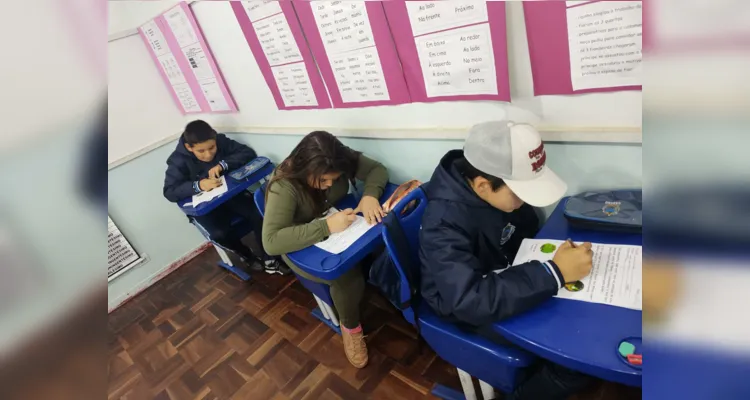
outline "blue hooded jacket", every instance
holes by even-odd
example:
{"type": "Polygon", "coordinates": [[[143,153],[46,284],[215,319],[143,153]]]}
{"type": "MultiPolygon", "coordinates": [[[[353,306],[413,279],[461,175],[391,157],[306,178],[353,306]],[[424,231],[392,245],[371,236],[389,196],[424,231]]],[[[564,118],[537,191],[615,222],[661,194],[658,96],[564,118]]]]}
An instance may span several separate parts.
{"type": "Polygon", "coordinates": [[[425,188],[428,204],[423,217],[420,234],[421,296],[439,316],[477,326],[488,324],[523,312],[539,304],[556,294],[563,280],[561,273],[554,263],[533,261],[510,268],[500,274],[493,273],[494,270],[505,269],[511,264],[523,238],[533,237],[539,229],[539,220],[531,206],[525,205],[510,214],[495,208],[477,196],[467,181],[454,166],[454,162],[463,157],[463,150],[452,150],[444,156],[425,188]]]}
{"type": "Polygon", "coordinates": [[[208,171],[219,163],[223,163],[225,174],[244,165],[257,157],[256,153],[252,148],[228,138],[223,134],[217,134],[216,141],[217,151],[213,160],[209,162],[200,161],[189,151],[185,147],[183,138],[181,137],[174,151],[168,158],[163,191],[164,197],[171,202],[176,202],[189,197],[199,192],[196,182],[208,177],[208,171]]]}

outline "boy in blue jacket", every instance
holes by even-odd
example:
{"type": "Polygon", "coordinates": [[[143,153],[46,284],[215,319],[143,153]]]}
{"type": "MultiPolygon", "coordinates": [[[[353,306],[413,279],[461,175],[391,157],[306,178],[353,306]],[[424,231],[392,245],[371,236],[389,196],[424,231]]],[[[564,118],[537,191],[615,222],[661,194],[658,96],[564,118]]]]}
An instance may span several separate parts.
{"type": "MultiPolygon", "coordinates": [[[[223,134],[219,134],[207,123],[201,120],[194,120],[187,125],[174,151],[168,158],[163,191],[165,198],[172,202],[177,202],[201,192],[213,189],[221,185],[221,176],[244,165],[258,156],[256,152],[251,148],[228,138],[223,134]]],[[[208,233],[211,239],[224,246],[235,251],[254,269],[259,270],[261,265],[267,273],[289,274],[288,268],[266,254],[260,241],[262,237],[262,219],[250,195],[243,194],[233,197],[206,215],[193,217],[208,233]],[[231,221],[236,214],[251,222],[261,255],[257,256],[241,242],[241,238],[232,232],[231,221]]]]}
{"type": "MultiPolygon", "coordinates": [[[[538,305],[556,294],[565,283],[577,281],[589,273],[592,262],[591,244],[587,243],[573,248],[568,244],[561,246],[551,262],[534,261],[509,268],[523,239],[534,237],[539,227],[539,221],[532,206],[543,207],[558,201],[567,189],[566,184],[545,165],[546,154],[539,134],[531,125],[494,121],[476,125],[471,129],[463,150],[452,150],[444,156],[425,189],[428,200],[420,234],[421,296],[439,316],[456,323],[461,327],[506,345],[511,344],[490,328],[493,322],[518,314],[538,305]],[[508,268],[501,275],[492,272],[508,268]]],[[[590,377],[550,363],[546,363],[507,398],[514,399],[563,399],[590,383],[590,377]]]]}

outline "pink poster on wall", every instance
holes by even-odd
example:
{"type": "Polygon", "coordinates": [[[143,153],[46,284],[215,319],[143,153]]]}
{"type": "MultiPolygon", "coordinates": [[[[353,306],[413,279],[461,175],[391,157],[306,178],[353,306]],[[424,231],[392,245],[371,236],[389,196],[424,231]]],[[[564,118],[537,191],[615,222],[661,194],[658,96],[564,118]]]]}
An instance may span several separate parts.
{"type": "Polygon", "coordinates": [[[199,28],[190,8],[186,3],[180,4],[140,27],[139,32],[147,47],[176,104],[183,114],[236,112],[237,108],[199,28]]]}
{"type": "Polygon", "coordinates": [[[584,93],[631,90],[641,90],[642,54],[642,6],[640,1],[523,1],[524,11],[535,95],[566,95],[584,93]]]}
{"type": "Polygon", "coordinates": [[[279,109],[283,110],[331,108],[331,104],[324,84],[305,39],[291,3],[287,1],[232,1],[231,5],[251,50],[279,109]]]}
{"type": "Polygon", "coordinates": [[[330,94],[334,108],[345,108],[399,104],[411,102],[398,57],[381,2],[342,1],[320,2],[312,2],[301,0],[292,2],[308,42],[330,94]]]}
{"type": "Polygon", "coordinates": [[[383,4],[404,71],[412,101],[426,102],[468,100],[489,100],[510,101],[506,29],[505,2],[497,1],[480,2],[476,1],[399,1],[388,1],[383,4]]]}

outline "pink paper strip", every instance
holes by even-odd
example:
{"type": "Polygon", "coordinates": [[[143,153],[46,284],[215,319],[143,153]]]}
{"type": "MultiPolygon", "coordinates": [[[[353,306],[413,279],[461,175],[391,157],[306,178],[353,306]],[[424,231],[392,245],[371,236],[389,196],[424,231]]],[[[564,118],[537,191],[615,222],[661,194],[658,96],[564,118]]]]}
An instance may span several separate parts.
{"type": "MultiPolygon", "coordinates": [[[[157,55],[151,47],[149,40],[144,32],[143,27],[139,27],[138,31],[153,61],[176,105],[183,115],[201,113],[198,111],[188,112],[182,105],[177,95],[159,61],[157,55]]],[[[158,20],[154,20],[157,26],[162,33],[162,36],[166,37],[164,34],[165,29],[158,20]]],[[[165,42],[164,45],[168,45],[165,42]]]]}
{"type": "Polygon", "coordinates": [[[642,86],[627,86],[619,87],[573,90],[571,79],[570,60],[568,38],[566,8],[566,2],[560,1],[523,1],[528,44],[534,85],[534,95],[565,95],[586,93],[634,90],[641,90],[642,86]]]}
{"type": "Polygon", "coordinates": [[[300,63],[304,63],[318,106],[285,106],[281,93],[272,71],[271,66],[263,50],[259,39],[242,3],[234,0],[231,5],[249,46],[279,109],[284,110],[311,109],[321,109],[332,108],[325,86],[303,34],[291,3],[287,1],[278,2],[281,8],[303,59],[300,63]]]}
{"type": "Polygon", "coordinates": [[[333,70],[314,16],[310,0],[293,0],[293,4],[308,43],[329,91],[334,108],[351,108],[409,103],[411,101],[398,56],[383,8],[382,3],[378,1],[369,1],[365,2],[366,9],[372,30],[376,48],[383,72],[390,99],[378,101],[350,102],[344,102],[334,76],[333,70]]]}
{"type": "MultiPolygon", "coordinates": [[[[405,0],[383,2],[383,4],[394,40],[401,60],[412,101],[417,102],[457,101],[462,100],[496,100],[510,102],[510,97],[505,8],[505,2],[497,1],[486,1],[488,18],[495,62],[497,86],[497,94],[455,95],[428,97],[426,91],[424,77],[405,0]]],[[[475,23],[461,26],[478,25],[483,23],[475,23]]],[[[457,29],[459,27],[446,29],[446,31],[457,29]]]]}
{"type": "MultiPolygon", "coordinates": [[[[195,32],[197,37],[215,77],[225,100],[230,109],[223,111],[213,111],[209,108],[203,110],[206,112],[215,113],[226,113],[237,112],[238,109],[229,91],[222,74],[216,63],[212,53],[204,38],[204,36],[196,20],[191,8],[184,1],[177,5],[183,9],[191,25],[195,32]]],[[[203,93],[199,86],[199,92],[202,97],[203,93]]],[[[207,99],[206,104],[208,105],[207,99]]]]}

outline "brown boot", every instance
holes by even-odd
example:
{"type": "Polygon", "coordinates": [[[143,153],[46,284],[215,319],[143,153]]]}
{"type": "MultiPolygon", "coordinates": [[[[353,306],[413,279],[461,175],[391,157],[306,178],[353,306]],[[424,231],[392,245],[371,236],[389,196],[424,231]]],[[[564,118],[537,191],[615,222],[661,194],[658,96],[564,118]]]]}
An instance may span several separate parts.
{"type": "Polygon", "coordinates": [[[361,325],[352,330],[348,330],[342,326],[341,327],[344,348],[347,358],[351,364],[357,368],[364,368],[368,362],[368,353],[361,325]]]}

